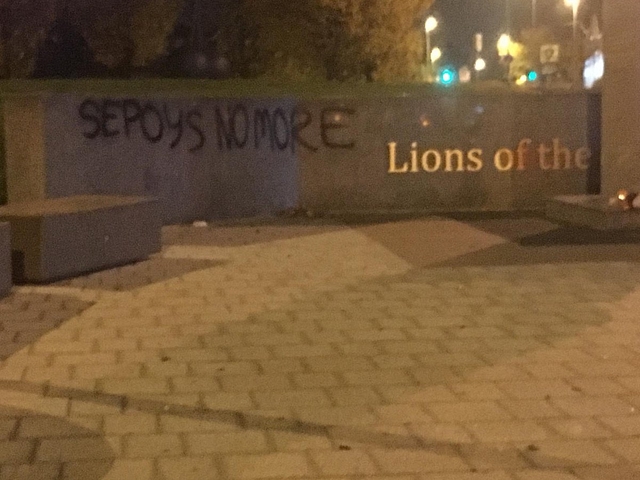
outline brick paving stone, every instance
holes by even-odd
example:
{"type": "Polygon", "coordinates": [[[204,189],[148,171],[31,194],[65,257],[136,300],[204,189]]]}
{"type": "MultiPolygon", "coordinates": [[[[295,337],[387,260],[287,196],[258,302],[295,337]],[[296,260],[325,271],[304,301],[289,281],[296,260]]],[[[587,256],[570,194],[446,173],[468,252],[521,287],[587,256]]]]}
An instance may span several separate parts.
{"type": "Polygon", "coordinates": [[[637,368],[627,362],[618,360],[599,360],[601,361],[579,362],[565,362],[565,366],[576,372],[580,375],[590,377],[598,377],[607,376],[612,377],[633,375],[637,373],[637,368]]]}
{"type": "Polygon", "coordinates": [[[189,376],[185,377],[174,377],[170,379],[171,385],[171,390],[176,393],[184,393],[217,392],[221,389],[219,380],[215,377],[201,376],[189,376]]]}
{"type": "Polygon", "coordinates": [[[369,358],[360,356],[339,356],[322,357],[313,357],[305,359],[305,362],[312,371],[325,372],[335,371],[344,372],[367,370],[373,370],[375,367],[373,363],[369,358]]]}
{"type": "Polygon", "coordinates": [[[527,470],[525,471],[516,472],[515,476],[517,480],[580,480],[580,478],[573,474],[561,471],[545,471],[527,470]]]}
{"type": "Polygon", "coordinates": [[[196,415],[190,417],[182,416],[162,415],[159,420],[160,426],[160,432],[165,433],[180,433],[203,432],[215,432],[234,431],[240,428],[237,424],[223,419],[216,419],[215,414],[212,419],[209,417],[201,418],[196,415]]]}
{"type": "Polygon", "coordinates": [[[32,416],[49,415],[57,417],[62,417],[67,414],[69,407],[69,401],[65,398],[45,398],[35,395],[23,394],[16,392],[5,392],[0,390],[0,401],[2,407],[11,407],[24,410],[24,416],[32,416]]]}
{"type": "Polygon", "coordinates": [[[566,419],[558,418],[545,420],[544,424],[561,435],[566,438],[583,439],[595,439],[612,437],[613,435],[610,431],[590,418],[572,418],[566,419]]]}
{"type": "Polygon", "coordinates": [[[407,372],[403,370],[393,369],[384,370],[374,369],[375,370],[351,371],[343,372],[342,375],[345,380],[349,385],[360,386],[393,385],[411,385],[415,384],[415,380],[412,379],[407,372]]]}
{"type": "Polygon", "coordinates": [[[318,373],[293,373],[291,376],[295,385],[300,388],[306,389],[310,388],[331,387],[337,386],[341,383],[336,374],[329,372],[322,372],[318,373]]]}
{"type": "Polygon", "coordinates": [[[434,403],[429,405],[428,408],[438,420],[445,422],[476,422],[492,420],[508,420],[512,417],[506,410],[499,406],[496,402],[484,401],[478,401],[476,402],[464,402],[434,403]]]}
{"type": "Polygon", "coordinates": [[[183,454],[183,446],[180,437],[176,434],[150,434],[148,435],[135,435],[127,436],[125,440],[125,455],[130,458],[158,458],[183,454]]]}
{"type": "Polygon", "coordinates": [[[223,390],[233,392],[261,391],[272,390],[284,390],[291,388],[292,384],[286,375],[278,374],[267,374],[265,375],[253,375],[225,376],[220,379],[223,390]]]}
{"type": "Polygon", "coordinates": [[[254,408],[256,407],[252,398],[248,393],[242,392],[216,392],[203,395],[203,403],[207,408],[215,410],[246,410],[254,408]]]}
{"type": "Polygon", "coordinates": [[[546,418],[563,417],[567,415],[552,404],[550,400],[522,400],[502,399],[498,403],[517,419],[529,419],[546,418]]]}
{"type": "Polygon", "coordinates": [[[548,440],[534,443],[537,449],[533,451],[524,447],[523,453],[536,467],[547,468],[566,468],[593,465],[614,465],[619,462],[615,457],[596,443],[590,440],[548,440]]]}
{"type": "Polygon", "coordinates": [[[630,392],[612,379],[610,379],[599,377],[588,377],[586,378],[572,378],[566,381],[572,386],[587,395],[595,396],[618,395],[622,395],[630,392]]]}
{"type": "Polygon", "coordinates": [[[310,475],[312,471],[305,455],[298,453],[273,453],[261,455],[237,455],[224,458],[224,466],[229,478],[246,480],[266,478],[278,478],[301,477],[310,475]]]}
{"type": "Polygon", "coordinates": [[[628,461],[636,464],[640,463],[640,438],[626,438],[622,439],[614,439],[606,441],[605,443],[609,448],[611,450],[628,461]]]}
{"type": "Polygon", "coordinates": [[[533,442],[545,439],[549,437],[549,433],[533,421],[503,421],[470,423],[466,423],[465,427],[475,435],[481,442],[492,443],[520,442],[529,441],[533,442]]]}
{"type": "Polygon", "coordinates": [[[235,432],[195,433],[188,434],[186,437],[188,452],[195,455],[227,453],[238,453],[242,452],[251,453],[258,453],[267,451],[267,440],[265,432],[255,431],[238,431],[235,432]]]}
{"type": "Polygon", "coordinates": [[[497,400],[505,397],[505,394],[492,383],[466,382],[468,383],[453,383],[448,386],[461,400],[497,400]]]}
{"type": "Polygon", "coordinates": [[[327,450],[331,448],[331,442],[327,437],[316,435],[308,435],[300,433],[285,431],[270,431],[269,434],[273,442],[276,446],[276,450],[281,452],[294,451],[319,450],[327,450]]]}
{"type": "Polygon", "coordinates": [[[597,397],[558,398],[553,400],[554,405],[570,415],[577,416],[612,416],[630,414],[635,411],[630,405],[616,397],[602,396],[597,397]]]}
{"type": "Polygon", "coordinates": [[[158,394],[169,393],[169,385],[167,379],[161,378],[138,378],[132,379],[106,378],[101,381],[102,392],[113,394],[158,394]]]}
{"type": "Polygon", "coordinates": [[[377,472],[377,468],[369,457],[365,452],[355,450],[353,451],[326,451],[312,452],[310,455],[313,463],[317,466],[323,475],[352,475],[357,476],[368,475],[373,475],[377,472]]]}
{"type": "Polygon", "coordinates": [[[339,352],[344,355],[353,356],[367,356],[372,357],[378,355],[382,353],[382,349],[377,342],[359,342],[355,343],[336,344],[336,347],[339,352]]]}
{"type": "Polygon", "coordinates": [[[250,345],[269,345],[273,346],[282,345],[296,345],[301,343],[301,338],[299,334],[295,333],[262,333],[260,334],[250,334],[246,335],[246,342],[250,345]]]}
{"type": "Polygon", "coordinates": [[[142,368],[141,364],[129,363],[131,364],[122,363],[114,365],[79,365],[74,368],[74,377],[81,379],[92,379],[113,378],[117,379],[122,378],[137,378],[141,376],[142,368]]]}
{"type": "Polygon", "coordinates": [[[93,353],[89,354],[86,353],[82,354],[56,354],[52,355],[52,362],[54,366],[59,365],[74,365],[97,364],[103,365],[116,363],[116,355],[113,353],[93,353]]]}
{"type": "Polygon", "coordinates": [[[386,405],[373,407],[373,410],[383,424],[401,424],[433,422],[433,418],[422,408],[418,405],[412,404],[397,404],[393,405],[386,405]]]}
{"type": "Polygon", "coordinates": [[[0,467],[0,480],[58,480],[60,477],[60,472],[62,468],[61,464],[54,463],[38,462],[33,464],[15,465],[5,465],[4,467],[0,467]]]}
{"type": "Polygon", "coordinates": [[[376,388],[380,393],[387,403],[392,403],[394,402],[403,403],[454,402],[458,399],[446,385],[441,385],[420,387],[414,386],[380,386],[376,388]]]}
{"type": "Polygon", "coordinates": [[[640,376],[625,376],[616,378],[616,381],[624,387],[634,392],[640,393],[640,376]]]}
{"type": "Polygon", "coordinates": [[[520,470],[529,468],[531,464],[525,458],[512,444],[506,444],[494,443],[492,444],[474,443],[460,445],[459,449],[460,453],[465,460],[472,468],[480,471],[489,470],[520,470]]]}
{"type": "Polygon", "coordinates": [[[60,462],[68,462],[80,460],[101,460],[112,459],[120,453],[119,447],[115,448],[119,443],[119,439],[114,437],[110,440],[103,437],[91,436],[89,437],[44,439],[40,441],[37,448],[35,457],[37,461],[60,462]]]}
{"type": "Polygon", "coordinates": [[[16,441],[0,441],[0,464],[17,464],[28,463],[36,446],[33,440],[18,440],[16,441]]]}
{"type": "Polygon", "coordinates": [[[218,468],[213,459],[204,457],[178,457],[174,458],[163,458],[158,461],[158,469],[160,476],[163,480],[216,480],[219,476],[218,468]]]}
{"type": "Polygon", "coordinates": [[[449,474],[428,474],[418,476],[419,480],[512,480],[512,477],[506,472],[497,470],[493,470],[489,472],[473,472],[449,474]]]}
{"type": "Polygon", "coordinates": [[[0,441],[4,441],[9,440],[9,438],[13,433],[16,429],[17,423],[17,419],[5,418],[7,419],[0,418],[0,441]]]}
{"type": "Polygon", "coordinates": [[[189,366],[193,374],[205,376],[210,375],[246,375],[258,373],[258,368],[253,362],[243,361],[238,361],[236,362],[192,362],[189,366]]]}
{"type": "Polygon", "coordinates": [[[296,418],[304,422],[310,422],[319,425],[375,425],[379,420],[370,408],[361,406],[348,406],[346,407],[299,407],[295,409],[296,413],[296,418]]]}
{"type": "Polygon", "coordinates": [[[277,359],[263,360],[259,361],[257,369],[266,374],[275,373],[303,372],[307,370],[305,365],[301,359],[293,358],[288,358],[284,359],[277,359]]]}
{"type": "Polygon", "coordinates": [[[640,435],[640,415],[634,414],[635,415],[615,416],[606,416],[598,417],[599,421],[613,430],[620,435],[627,436],[635,436],[640,435]]]}
{"type": "Polygon", "coordinates": [[[158,422],[156,415],[144,414],[136,413],[131,414],[113,415],[108,415],[104,417],[104,423],[103,427],[106,434],[116,435],[135,434],[147,434],[156,433],[158,422]]]}
{"type": "Polygon", "coordinates": [[[574,397],[579,396],[579,393],[572,389],[568,383],[562,380],[533,380],[529,381],[521,381],[499,382],[496,385],[503,390],[508,395],[513,398],[520,399],[530,399],[543,398],[548,396],[555,397],[574,397]]]}
{"type": "Polygon", "coordinates": [[[318,389],[305,389],[301,390],[263,391],[253,393],[259,408],[300,407],[306,406],[323,407],[327,407],[331,403],[327,394],[324,390],[318,389]]]}
{"type": "MultiPolygon", "coordinates": [[[[101,425],[101,418],[79,417],[72,417],[63,422],[58,418],[49,416],[39,415],[37,416],[30,416],[21,418],[17,432],[18,438],[26,438],[37,439],[54,437],[58,438],[78,436],[79,427],[95,432],[99,432],[101,425]]],[[[93,433],[94,436],[98,433],[93,433]]]]}
{"type": "Polygon", "coordinates": [[[461,369],[458,367],[452,367],[441,365],[431,366],[433,367],[413,369],[412,368],[411,373],[416,379],[419,384],[428,385],[446,384],[456,382],[462,382],[463,380],[461,373],[461,369]]]}
{"type": "Polygon", "coordinates": [[[183,376],[187,375],[189,369],[186,363],[170,361],[159,363],[156,362],[143,364],[143,376],[158,378],[166,377],[183,376]]]}
{"type": "Polygon", "coordinates": [[[386,473],[416,473],[458,471],[462,472],[468,471],[469,467],[457,454],[454,449],[445,447],[435,447],[432,449],[422,451],[404,450],[372,450],[371,455],[380,468],[386,473]]]}
{"type": "Polygon", "coordinates": [[[472,435],[464,428],[460,425],[452,423],[434,423],[412,424],[409,427],[411,433],[419,437],[424,444],[455,444],[470,443],[474,441],[472,435]]]}
{"type": "Polygon", "coordinates": [[[613,466],[601,467],[597,466],[589,467],[581,467],[572,469],[575,474],[581,480],[617,480],[621,479],[628,480],[640,480],[640,465],[620,465],[618,466],[613,466]]]}
{"type": "Polygon", "coordinates": [[[153,463],[149,460],[138,460],[116,459],[111,461],[87,461],[69,462],[64,464],[63,471],[62,480],[85,480],[91,478],[99,478],[102,480],[119,480],[124,479],[147,480],[153,480],[153,463]]]}
{"type": "Polygon", "coordinates": [[[371,358],[377,367],[385,369],[387,368],[391,369],[406,368],[415,367],[418,365],[418,361],[409,355],[395,354],[384,354],[380,355],[376,355],[371,358]]]}
{"type": "Polygon", "coordinates": [[[327,388],[326,390],[329,396],[336,405],[340,406],[363,405],[373,405],[383,403],[382,397],[371,387],[334,387],[332,388],[327,388]]]}
{"type": "Polygon", "coordinates": [[[328,344],[320,344],[312,345],[298,344],[294,345],[277,346],[273,347],[273,351],[276,357],[301,357],[299,358],[308,357],[322,357],[334,355],[337,353],[332,346],[328,344]]]}
{"type": "Polygon", "coordinates": [[[227,349],[232,360],[263,360],[271,358],[272,354],[268,348],[264,346],[246,346],[244,347],[231,347],[227,349]]]}
{"type": "Polygon", "coordinates": [[[385,352],[391,354],[416,354],[437,353],[441,352],[440,347],[436,341],[419,340],[415,341],[407,340],[401,341],[382,341],[378,342],[385,352]]]}

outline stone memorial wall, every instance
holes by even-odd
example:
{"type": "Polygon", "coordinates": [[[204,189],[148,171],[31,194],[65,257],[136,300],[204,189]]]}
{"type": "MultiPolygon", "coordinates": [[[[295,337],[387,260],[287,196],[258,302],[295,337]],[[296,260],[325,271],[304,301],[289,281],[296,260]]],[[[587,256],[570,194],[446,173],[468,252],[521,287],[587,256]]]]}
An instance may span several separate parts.
{"type": "Polygon", "coordinates": [[[168,98],[55,94],[5,99],[5,125],[9,201],[89,194],[153,195],[160,199],[164,223],[272,214],[284,210],[301,207],[317,211],[347,212],[487,210],[533,209],[541,207],[547,197],[566,194],[595,193],[599,187],[600,127],[600,97],[590,93],[534,94],[462,94],[453,92],[419,97],[389,97],[358,99],[332,98],[303,101],[292,98],[252,99],[168,98]]]}

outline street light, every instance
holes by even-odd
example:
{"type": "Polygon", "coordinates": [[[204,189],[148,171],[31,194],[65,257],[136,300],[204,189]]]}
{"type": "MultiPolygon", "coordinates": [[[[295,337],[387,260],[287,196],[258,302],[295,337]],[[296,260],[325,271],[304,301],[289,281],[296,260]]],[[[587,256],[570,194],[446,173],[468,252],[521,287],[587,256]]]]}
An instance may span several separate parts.
{"type": "Polygon", "coordinates": [[[503,33],[500,37],[497,43],[497,48],[498,54],[500,58],[500,62],[504,67],[506,71],[505,74],[507,82],[509,81],[510,64],[513,59],[510,53],[512,42],[510,35],[503,33]]]}
{"type": "Polygon", "coordinates": [[[565,0],[565,5],[572,8],[573,18],[573,39],[575,42],[577,35],[577,16],[580,3],[581,0],[565,0]]]}
{"type": "Polygon", "coordinates": [[[573,44],[573,52],[570,79],[577,84],[582,76],[579,55],[579,49],[577,37],[578,37],[578,29],[577,16],[581,0],[565,0],[565,5],[572,8],[573,18],[572,26],[573,30],[572,38],[573,44]]]}
{"type": "Polygon", "coordinates": [[[536,23],[536,0],[532,0],[531,7],[531,24],[535,29],[536,23]]]}
{"type": "Polygon", "coordinates": [[[477,58],[474,64],[474,68],[476,72],[480,72],[486,69],[486,62],[483,58],[479,57],[480,58],[477,58]]]}
{"type": "Polygon", "coordinates": [[[438,27],[438,23],[437,19],[433,16],[429,16],[425,21],[426,48],[426,53],[427,73],[430,80],[431,78],[431,33],[438,27]]]}
{"type": "Polygon", "coordinates": [[[497,45],[498,55],[501,57],[508,57],[512,41],[510,35],[503,33],[499,38],[497,45]]]}
{"type": "Polygon", "coordinates": [[[430,59],[432,64],[436,63],[442,56],[442,52],[440,48],[436,47],[431,51],[430,55],[430,59]]]}

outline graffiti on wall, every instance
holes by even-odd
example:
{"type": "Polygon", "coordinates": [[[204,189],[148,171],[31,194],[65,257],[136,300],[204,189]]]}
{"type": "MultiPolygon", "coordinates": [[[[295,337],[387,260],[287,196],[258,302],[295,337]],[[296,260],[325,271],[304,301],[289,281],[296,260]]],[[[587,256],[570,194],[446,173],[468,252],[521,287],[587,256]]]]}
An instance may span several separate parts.
{"type": "Polygon", "coordinates": [[[120,137],[128,139],[141,138],[152,144],[167,143],[170,149],[183,148],[192,153],[202,149],[211,141],[219,150],[266,149],[295,152],[298,147],[314,152],[323,147],[331,149],[353,149],[356,145],[349,121],[357,113],[354,109],[342,107],[327,107],[322,109],[316,119],[310,110],[299,107],[258,107],[239,102],[225,105],[217,104],[212,108],[203,109],[198,106],[184,109],[166,102],[142,101],[135,99],[102,99],[88,98],[81,102],[78,108],[78,115],[83,124],[82,135],[89,140],[120,137]],[[212,118],[204,118],[208,113],[212,118]]]}

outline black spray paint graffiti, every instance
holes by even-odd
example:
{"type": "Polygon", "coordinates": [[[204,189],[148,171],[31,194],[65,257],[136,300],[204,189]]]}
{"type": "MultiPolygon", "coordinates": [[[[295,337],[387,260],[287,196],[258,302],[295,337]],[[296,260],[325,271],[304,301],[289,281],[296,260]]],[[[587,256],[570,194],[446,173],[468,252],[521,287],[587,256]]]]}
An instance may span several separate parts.
{"type": "MultiPolygon", "coordinates": [[[[281,151],[289,149],[294,153],[299,146],[315,153],[321,144],[330,149],[355,149],[355,142],[350,136],[349,120],[357,113],[351,108],[333,107],[321,109],[319,121],[319,138],[315,141],[309,138],[314,121],[311,111],[297,107],[289,109],[279,108],[248,107],[241,102],[224,107],[214,106],[212,119],[217,148],[221,150],[229,150],[250,148],[259,149],[268,148],[281,151]]],[[[136,129],[147,142],[157,144],[167,137],[171,139],[169,146],[172,150],[188,140],[188,152],[195,152],[205,147],[207,140],[202,110],[195,108],[189,110],[171,109],[165,102],[161,106],[149,101],[144,103],[134,99],[115,100],[111,99],[87,99],[82,102],[78,110],[79,117],[90,127],[83,131],[84,138],[91,139],[116,137],[123,134],[129,140],[136,129]]]]}
{"type": "Polygon", "coordinates": [[[126,138],[130,138],[135,125],[138,124],[142,136],[151,143],[157,143],[167,136],[171,137],[170,148],[174,149],[179,145],[185,136],[185,130],[189,130],[196,140],[189,145],[188,150],[194,152],[204,147],[206,139],[200,124],[203,115],[196,109],[185,111],[171,112],[166,102],[160,108],[151,102],[142,103],[133,99],[118,100],[106,99],[101,101],[86,99],[80,106],[78,112],[80,117],[91,125],[90,129],[82,132],[86,139],[94,139],[100,136],[107,138],[114,137],[124,134],[126,138]]]}
{"type": "MultiPolygon", "coordinates": [[[[298,145],[314,152],[320,148],[307,138],[304,131],[313,124],[313,114],[307,110],[296,107],[288,111],[279,107],[272,110],[265,108],[248,108],[243,104],[239,103],[234,105],[230,105],[225,109],[215,106],[215,114],[216,136],[219,149],[244,149],[253,137],[253,148],[260,149],[267,143],[272,150],[283,150],[290,149],[294,152],[298,145]]],[[[320,141],[325,147],[333,149],[352,149],[356,146],[354,140],[345,140],[336,134],[342,130],[348,130],[348,119],[356,113],[353,109],[332,107],[323,109],[320,115],[320,141]]]]}

